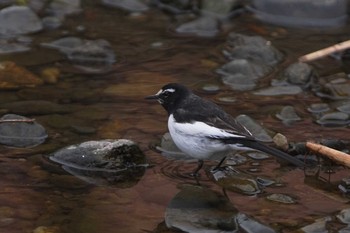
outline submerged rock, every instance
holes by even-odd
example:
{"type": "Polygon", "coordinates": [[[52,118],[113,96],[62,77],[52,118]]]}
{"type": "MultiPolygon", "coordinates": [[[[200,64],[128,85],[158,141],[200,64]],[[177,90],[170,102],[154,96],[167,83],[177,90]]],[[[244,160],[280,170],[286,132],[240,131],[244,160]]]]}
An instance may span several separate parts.
{"type": "Polygon", "coordinates": [[[19,66],[12,62],[6,61],[0,63],[0,89],[6,90],[9,89],[18,89],[24,87],[34,87],[43,83],[43,81],[32,73],[23,67],[19,66]]]}
{"type": "Polygon", "coordinates": [[[266,197],[266,198],[271,201],[277,202],[285,204],[295,204],[296,202],[297,201],[293,198],[285,194],[272,194],[266,197]]]}
{"type": "Polygon", "coordinates": [[[276,114],[276,117],[281,120],[284,124],[288,125],[294,122],[302,120],[301,119],[297,114],[293,106],[284,106],[281,111],[281,112],[276,114]]]}
{"type": "Polygon", "coordinates": [[[346,74],[344,73],[339,73],[325,77],[322,77],[319,82],[319,86],[318,88],[314,88],[314,91],[319,97],[326,98],[334,100],[346,100],[350,99],[350,81],[346,74]]]}
{"type": "Polygon", "coordinates": [[[145,4],[142,2],[138,0],[102,0],[102,4],[106,6],[114,7],[118,8],[131,12],[143,12],[149,10],[149,7],[145,4]]]}
{"type": "Polygon", "coordinates": [[[271,71],[271,67],[268,66],[260,63],[249,62],[247,59],[234,59],[224,65],[216,71],[218,73],[225,76],[233,75],[238,73],[243,75],[247,77],[248,78],[255,80],[259,78],[264,76],[271,71]]]}
{"type": "Polygon", "coordinates": [[[42,30],[42,25],[41,21],[37,15],[30,8],[26,6],[11,6],[0,10],[0,36],[4,36],[8,37],[12,35],[13,36],[21,34],[33,33],[42,30]]]}
{"type": "Polygon", "coordinates": [[[100,184],[115,184],[121,187],[127,187],[136,183],[141,178],[145,171],[146,166],[145,161],[145,156],[137,145],[132,141],[124,139],[117,140],[112,140],[90,141],[84,142],[80,144],[69,146],[61,149],[53,153],[49,158],[53,161],[62,165],[64,170],[89,183],[100,184]]]}
{"type": "Polygon", "coordinates": [[[49,43],[42,43],[41,45],[45,47],[56,49],[65,54],[70,61],[76,65],[80,65],[90,67],[108,66],[114,64],[116,60],[115,54],[111,47],[110,43],[105,40],[101,39],[95,40],[88,40],[82,39],[75,37],[65,37],[49,43]]]}
{"type": "Polygon", "coordinates": [[[36,122],[30,119],[23,116],[12,114],[8,114],[3,116],[0,120],[0,144],[13,147],[33,147],[43,143],[48,136],[44,127],[36,122]]]}
{"type": "Polygon", "coordinates": [[[255,88],[256,84],[256,82],[254,78],[253,77],[249,77],[240,73],[236,73],[238,74],[228,75],[227,75],[221,78],[223,83],[230,87],[234,90],[241,91],[251,90],[255,88]]]}
{"type": "Polygon", "coordinates": [[[321,116],[316,122],[321,125],[326,126],[332,127],[337,126],[345,126],[350,124],[350,119],[348,114],[341,112],[330,112],[321,116]]]}
{"type": "Polygon", "coordinates": [[[252,118],[248,116],[243,114],[236,117],[236,120],[245,127],[252,133],[252,135],[260,141],[267,142],[271,142],[273,141],[271,137],[264,128],[253,119],[252,118]]]}
{"type": "Polygon", "coordinates": [[[218,34],[219,30],[219,23],[217,19],[213,17],[203,16],[199,18],[189,22],[183,24],[176,28],[175,32],[182,34],[193,35],[203,37],[212,37],[218,34]]]}
{"type": "Polygon", "coordinates": [[[278,51],[275,47],[273,47],[270,41],[268,41],[261,37],[257,36],[248,36],[236,33],[230,33],[227,40],[227,46],[225,50],[224,49],[224,53],[230,60],[237,59],[246,59],[252,62],[265,64],[271,66],[273,66],[280,62],[283,58],[282,53],[278,51]]]}
{"type": "Polygon", "coordinates": [[[317,76],[315,71],[312,67],[305,63],[303,63],[297,62],[299,63],[294,63],[288,66],[282,73],[280,79],[285,80],[289,83],[295,85],[301,86],[301,87],[305,88],[309,87],[317,76]]]}

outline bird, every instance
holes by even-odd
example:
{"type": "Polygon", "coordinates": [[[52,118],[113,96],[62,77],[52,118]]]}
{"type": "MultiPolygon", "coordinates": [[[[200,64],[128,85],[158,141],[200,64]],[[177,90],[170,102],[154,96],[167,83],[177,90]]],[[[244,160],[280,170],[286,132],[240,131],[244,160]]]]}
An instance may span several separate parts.
{"type": "MultiPolygon", "coordinates": [[[[209,100],[202,98],[194,93],[184,85],[177,83],[170,83],[165,85],[154,95],[144,97],[149,100],[157,100],[160,104],[168,113],[168,130],[176,146],[184,153],[193,158],[198,160],[198,165],[191,175],[198,176],[204,160],[209,159],[212,155],[225,152],[232,150],[256,150],[261,151],[287,161],[299,167],[305,167],[304,162],[282,151],[267,145],[255,138],[249,130],[241,124],[232,116],[224,111],[220,106],[209,100]]],[[[226,158],[224,156],[215,168],[219,168],[226,158]]]]}

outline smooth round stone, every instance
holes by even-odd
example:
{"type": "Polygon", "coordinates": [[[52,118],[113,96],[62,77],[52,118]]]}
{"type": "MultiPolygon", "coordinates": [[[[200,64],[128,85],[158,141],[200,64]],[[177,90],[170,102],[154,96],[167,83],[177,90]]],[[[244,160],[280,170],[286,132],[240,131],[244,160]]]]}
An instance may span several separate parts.
{"type": "Polygon", "coordinates": [[[248,155],[246,156],[248,156],[253,159],[258,160],[263,160],[269,158],[270,156],[265,153],[259,152],[250,152],[246,154],[248,155]]]}
{"type": "Polygon", "coordinates": [[[281,112],[276,114],[276,117],[284,122],[292,122],[301,120],[301,119],[297,114],[293,106],[286,106],[282,108],[281,112]]]}
{"type": "Polygon", "coordinates": [[[254,89],[256,87],[256,83],[254,79],[251,79],[245,75],[241,74],[242,73],[238,73],[236,74],[224,76],[221,78],[223,83],[230,87],[231,89],[239,91],[245,91],[254,89]]]}
{"type": "Polygon", "coordinates": [[[212,37],[216,35],[219,31],[219,23],[217,19],[213,17],[206,17],[204,16],[189,22],[183,24],[176,28],[175,30],[177,33],[184,34],[194,35],[202,37],[212,37]]]}
{"type": "Polygon", "coordinates": [[[216,85],[211,84],[207,84],[207,85],[202,86],[202,90],[209,93],[215,93],[219,91],[220,89],[220,87],[216,85]]]}
{"type": "Polygon", "coordinates": [[[221,102],[228,103],[233,103],[237,101],[237,99],[235,97],[231,96],[222,96],[224,97],[220,97],[217,99],[221,102]]]}
{"type": "Polygon", "coordinates": [[[326,112],[330,110],[329,105],[325,103],[314,103],[316,104],[311,104],[307,109],[309,112],[314,113],[319,113],[326,112]]]}
{"type": "Polygon", "coordinates": [[[296,200],[293,198],[285,194],[272,194],[266,197],[266,198],[271,201],[277,202],[285,204],[296,204],[296,200]]]}
{"type": "Polygon", "coordinates": [[[345,113],[341,112],[332,112],[324,115],[319,119],[316,122],[321,125],[330,126],[344,126],[349,124],[350,122],[349,115],[345,113]]]}
{"type": "Polygon", "coordinates": [[[240,73],[246,76],[250,79],[256,79],[262,77],[272,70],[269,66],[258,63],[249,62],[248,60],[244,59],[235,59],[224,65],[219,69],[216,72],[222,75],[233,75],[239,73],[240,73]]]}
{"type": "Polygon", "coordinates": [[[252,133],[254,137],[261,141],[266,142],[272,142],[273,140],[262,126],[258,124],[255,120],[250,117],[246,115],[243,114],[236,117],[236,120],[245,127],[252,133]]]}
{"type": "Polygon", "coordinates": [[[348,103],[337,107],[336,109],[341,112],[345,113],[350,114],[350,103],[348,103]]]}
{"type": "Polygon", "coordinates": [[[0,10],[0,35],[14,35],[31,33],[40,31],[43,27],[40,19],[29,7],[25,6],[11,6],[0,10]]]}
{"type": "Polygon", "coordinates": [[[12,114],[8,114],[3,116],[0,120],[7,121],[11,122],[2,122],[0,125],[0,144],[15,147],[25,148],[26,147],[33,147],[43,143],[48,136],[44,127],[36,122],[22,122],[20,121],[31,120],[23,116],[12,114]]]}
{"type": "Polygon", "coordinates": [[[342,223],[346,224],[350,224],[350,208],[346,209],[344,209],[340,211],[340,213],[336,216],[342,223]]]}
{"type": "Polygon", "coordinates": [[[292,84],[305,86],[306,85],[311,81],[315,73],[312,67],[305,63],[303,63],[297,62],[299,63],[294,63],[287,67],[284,71],[281,78],[285,78],[288,82],[292,84]]]}

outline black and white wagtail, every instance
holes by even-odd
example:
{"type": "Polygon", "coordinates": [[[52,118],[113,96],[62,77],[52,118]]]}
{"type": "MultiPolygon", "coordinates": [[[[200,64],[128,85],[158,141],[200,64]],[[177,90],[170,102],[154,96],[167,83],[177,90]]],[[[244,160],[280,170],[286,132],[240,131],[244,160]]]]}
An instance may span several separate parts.
{"type": "MultiPolygon", "coordinates": [[[[255,149],[277,157],[287,161],[297,166],[302,167],[306,164],[286,153],[257,141],[247,129],[236,121],[231,115],[227,114],[224,110],[214,103],[202,98],[198,96],[181,84],[171,83],[164,86],[154,95],[146,97],[146,99],[155,99],[163,106],[168,113],[168,127],[171,137],[178,148],[183,152],[199,161],[199,164],[193,175],[197,175],[203,164],[203,160],[209,158],[214,154],[234,149],[239,150],[250,150],[255,149]]],[[[223,158],[218,166],[223,162],[225,158],[223,158]]]]}

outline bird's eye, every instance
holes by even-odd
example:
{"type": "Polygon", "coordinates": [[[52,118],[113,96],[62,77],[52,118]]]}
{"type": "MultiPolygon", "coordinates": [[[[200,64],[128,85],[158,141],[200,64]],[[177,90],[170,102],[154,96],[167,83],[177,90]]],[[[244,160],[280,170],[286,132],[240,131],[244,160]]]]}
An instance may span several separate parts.
{"type": "Polygon", "coordinates": [[[166,91],[161,95],[164,95],[162,96],[166,98],[169,97],[170,93],[167,91],[166,91]]]}

